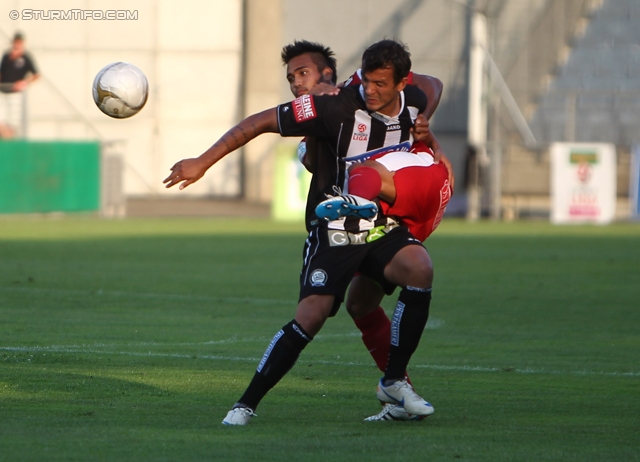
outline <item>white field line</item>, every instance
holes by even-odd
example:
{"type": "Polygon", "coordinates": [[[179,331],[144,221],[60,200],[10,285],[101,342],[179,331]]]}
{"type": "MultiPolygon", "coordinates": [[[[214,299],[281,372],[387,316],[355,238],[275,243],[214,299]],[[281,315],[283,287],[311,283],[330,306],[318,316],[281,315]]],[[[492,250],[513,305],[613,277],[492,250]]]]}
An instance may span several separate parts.
{"type": "MultiPolygon", "coordinates": [[[[295,300],[284,300],[252,298],[222,297],[190,295],[129,292],[94,290],[96,291],[84,290],[42,289],[36,288],[14,287],[0,287],[0,291],[42,294],[71,295],[96,296],[124,297],[129,298],[134,297],[154,299],[189,300],[194,300],[214,302],[241,303],[245,304],[247,303],[258,304],[290,305],[293,309],[296,305],[295,300]]],[[[432,316],[429,320],[425,329],[436,329],[442,326],[446,322],[432,316]]],[[[331,337],[333,334],[319,335],[314,338],[331,337]]],[[[338,336],[345,336],[345,334],[334,334],[338,336]]],[[[358,335],[354,333],[348,335],[358,335]]]]}
{"type": "MultiPolygon", "coordinates": [[[[270,339],[266,337],[240,339],[234,337],[227,339],[195,343],[178,343],[172,344],[153,342],[145,342],[120,344],[104,344],[36,347],[24,347],[0,346],[0,351],[18,351],[22,352],[37,351],[47,351],[59,353],[100,354],[111,355],[161,357],[170,357],[190,359],[196,358],[201,359],[250,362],[259,360],[259,358],[246,358],[226,356],[168,353],[155,353],[151,352],[143,353],[129,351],[97,350],[97,348],[148,346],[187,346],[210,345],[243,342],[266,342],[270,339]]],[[[134,297],[154,299],[195,300],[216,302],[266,304],[295,304],[294,300],[261,299],[255,298],[222,297],[191,295],[130,292],[95,290],[73,290],[30,288],[24,287],[0,287],[0,291],[42,294],[125,297],[134,297]]],[[[523,369],[515,368],[508,371],[525,374],[587,375],[639,377],[640,373],[636,372],[568,371],[555,371],[527,368],[523,369]]],[[[438,370],[481,372],[500,372],[505,368],[462,365],[463,366],[423,365],[417,364],[410,367],[438,370]]],[[[334,365],[371,367],[371,363],[314,360],[315,363],[334,365]]],[[[355,336],[360,336],[358,332],[344,334],[318,334],[315,339],[355,336]]],[[[443,320],[431,318],[426,329],[436,329],[445,324],[443,320]]]]}
{"type": "Polygon", "coordinates": [[[295,307],[296,303],[296,299],[286,300],[232,297],[223,297],[196,295],[129,292],[113,291],[100,289],[94,290],[76,290],[50,289],[19,287],[0,287],[0,291],[11,292],[19,292],[31,294],[45,294],[81,296],[87,296],[124,297],[129,298],[134,297],[150,299],[175,300],[193,300],[215,302],[242,303],[288,305],[295,307]]]}
{"type": "MultiPolygon", "coordinates": [[[[129,351],[119,351],[100,349],[110,345],[97,344],[92,346],[0,346],[0,351],[17,352],[28,352],[74,354],[91,354],[148,357],[156,357],[186,359],[200,359],[216,361],[249,362],[258,362],[261,358],[232,356],[171,353],[139,352],[129,351]]],[[[524,374],[549,375],[609,376],[614,377],[640,377],[640,372],[627,372],[579,371],[561,371],[527,368],[508,368],[509,372],[524,374]]],[[[498,372],[507,371],[503,368],[462,365],[452,366],[423,364],[412,364],[412,368],[462,372],[498,372]]],[[[367,363],[347,361],[323,360],[308,360],[314,363],[341,366],[373,367],[372,363],[367,363]]],[[[154,344],[153,345],[171,346],[184,344],[154,344]]],[[[204,342],[197,345],[214,344],[211,342],[204,342]]],[[[256,339],[245,339],[250,342],[256,339]]],[[[219,342],[227,342],[227,339],[219,342]]]]}

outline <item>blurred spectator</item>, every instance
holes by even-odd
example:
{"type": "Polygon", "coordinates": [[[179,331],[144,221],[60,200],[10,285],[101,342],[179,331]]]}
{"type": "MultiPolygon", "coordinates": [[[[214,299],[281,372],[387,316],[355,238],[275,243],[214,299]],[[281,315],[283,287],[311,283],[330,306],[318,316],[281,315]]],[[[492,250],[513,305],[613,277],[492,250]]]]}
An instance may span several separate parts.
{"type": "Polygon", "coordinates": [[[27,85],[34,81],[39,77],[33,60],[29,53],[25,51],[25,42],[22,33],[16,33],[13,38],[11,48],[4,54],[0,63],[0,77],[1,91],[5,93],[19,92],[25,89],[27,85]]]}
{"type": "Polygon", "coordinates": [[[29,84],[38,79],[39,75],[32,58],[25,50],[25,42],[22,34],[16,33],[13,38],[11,47],[2,57],[0,64],[0,90],[2,98],[0,102],[0,137],[7,138],[14,136],[16,129],[21,123],[24,101],[20,94],[29,84]]]}

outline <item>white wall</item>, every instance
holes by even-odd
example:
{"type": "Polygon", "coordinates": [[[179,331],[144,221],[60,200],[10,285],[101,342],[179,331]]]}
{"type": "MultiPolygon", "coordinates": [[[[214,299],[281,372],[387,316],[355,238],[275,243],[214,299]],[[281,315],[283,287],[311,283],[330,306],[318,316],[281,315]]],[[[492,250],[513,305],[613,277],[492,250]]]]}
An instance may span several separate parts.
{"type": "MultiPolygon", "coordinates": [[[[467,67],[465,50],[468,9],[463,2],[447,0],[325,0],[321,2],[285,0],[283,27],[283,45],[291,42],[295,39],[304,39],[320,42],[332,48],[336,54],[339,79],[346,79],[359,65],[363,51],[371,44],[385,38],[396,38],[407,44],[412,55],[413,71],[436,76],[444,82],[444,92],[440,106],[432,121],[435,127],[448,132],[466,132],[466,89],[467,67]]],[[[282,94],[287,98],[290,94],[282,73],[282,94]]]]}
{"type": "MultiPolygon", "coordinates": [[[[178,191],[166,191],[161,183],[174,162],[185,157],[197,156],[239,119],[240,111],[238,107],[242,50],[242,0],[137,0],[133,1],[115,0],[4,0],[0,22],[0,42],[6,49],[16,29],[25,34],[27,45],[43,78],[29,88],[29,115],[28,138],[41,140],[64,139],[100,139],[104,141],[121,141],[115,148],[125,155],[126,166],[124,185],[126,195],[174,194],[178,191]],[[96,108],[91,97],[91,86],[94,76],[104,65],[116,61],[127,61],[141,67],[150,82],[150,97],[144,109],[133,118],[122,120],[109,119],[96,108]],[[10,20],[8,12],[14,9],[23,15],[26,9],[43,11],[46,16],[49,10],[127,10],[138,15],[136,20],[10,20]]],[[[232,156],[194,185],[180,195],[233,195],[239,192],[239,156],[232,156]]]]}

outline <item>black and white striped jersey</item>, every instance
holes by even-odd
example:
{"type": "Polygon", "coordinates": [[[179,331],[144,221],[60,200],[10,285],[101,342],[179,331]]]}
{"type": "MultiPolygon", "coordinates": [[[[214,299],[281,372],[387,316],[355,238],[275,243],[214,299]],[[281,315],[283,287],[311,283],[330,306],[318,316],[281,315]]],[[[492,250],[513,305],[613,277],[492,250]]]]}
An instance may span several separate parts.
{"type": "MultiPolygon", "coordinates": [[[[410,130],[418,114],[426,108],[427,100],[423,92],[415,87],[407,86],[401,94],[401,109],[397,116],[391,117],[375,112],[368,112],[364,99],[362,87],[344,87],[337,96],[320,96],[304,95],[291,102],[278,106],[278,123],[281,136],[308,136],[307,144],[313,143],[313,176],[307,200],[306,217],[306,224],[309,231],[320,224],[315,212],[316,205],[330,195],[335,195],[344,190],[346,179],[346,169],[349,163],[362,161],[383,150],[404,150],[408,151],[413,140],[410,130]]],[[[388,223],[387,217],[380,217],[374,222],[365,222],[359,223],[358,219],[348,219],[342,224],[348,231],[355,232],[388,223]]]]}

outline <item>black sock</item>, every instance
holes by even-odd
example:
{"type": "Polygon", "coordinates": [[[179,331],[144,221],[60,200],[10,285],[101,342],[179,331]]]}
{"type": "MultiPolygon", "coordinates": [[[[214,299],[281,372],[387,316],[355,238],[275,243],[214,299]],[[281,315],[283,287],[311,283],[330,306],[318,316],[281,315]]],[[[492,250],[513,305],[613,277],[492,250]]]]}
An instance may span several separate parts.
{"type": "Polygon", "coordinates": [[[431,298],[431,289],[420,289],[409,286],[401,290],[393,316],[391,327],[391,342],[388,363],[384,378],[385,381],[394,381],[403,379],[410,359],[417,348],[423,331],[427,323],[431,298]]]}
{"type": "Polygon", "coordinates": [[[269,390],[275,386],[294,365],[302,351],[312,339],[296,321],[292,320],[277,333],[266,350],[253,378],[245,392],[235,406],[243,405],[254,410],[269,390]]]}

